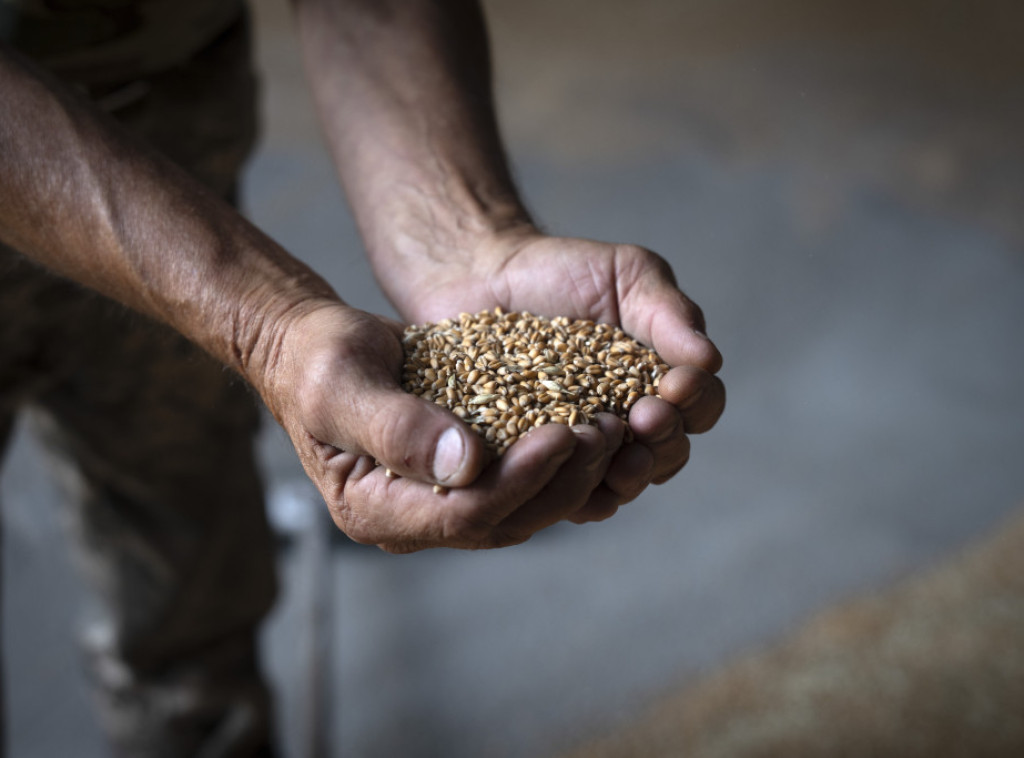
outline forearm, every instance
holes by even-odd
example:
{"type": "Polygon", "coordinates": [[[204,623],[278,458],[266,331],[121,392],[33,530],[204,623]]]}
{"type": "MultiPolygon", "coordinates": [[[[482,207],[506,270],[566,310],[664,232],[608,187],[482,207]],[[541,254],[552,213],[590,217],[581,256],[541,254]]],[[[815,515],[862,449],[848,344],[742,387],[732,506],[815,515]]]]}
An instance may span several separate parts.
{"type": "Polygon", "coordinates": [[[378,271],[383,267],[414,265],[420,257],[472,255],[481,239],[510,228],[527,227],[532,223],[516,192],[504,156],[492,104],[488,42],[480,7],[472,1],[388,0],[295,0],[307,68],[326,134],[366,245],[378,271]]]}
{"type": "Polygon", "coordinates": [[[99,291],[174,327],[249,379],[272,346],[267,345],[267,327],[335,295],[323,281],[241,217],[236,211],[173,165],[130,139],[83,102],[0,48],[0,89],[4,94],[4,106],[0,111],[0,240],[53,271],[99,291]]]}

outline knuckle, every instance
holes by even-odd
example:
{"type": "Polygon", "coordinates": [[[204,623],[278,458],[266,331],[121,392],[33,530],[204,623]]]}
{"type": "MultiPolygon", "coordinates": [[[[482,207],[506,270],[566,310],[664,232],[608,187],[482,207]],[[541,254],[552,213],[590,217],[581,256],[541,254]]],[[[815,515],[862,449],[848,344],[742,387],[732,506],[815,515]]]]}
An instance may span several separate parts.
{"type": "Polygon", "coordinates": [[[369,437],[367,448],[373,451],[378,459],[405,473],[427,471],[430,463],[428,446],[416,443],[426,438],[423,419],[420,415],[407,412],[408,409],[399,408],[392,404],[383,404],[373,412],[368,429],[369,437]]]}
{"type": "Polygon", "coordinates": [[[665,483],[675,476],[686,466],[689,461],[689,447],[687,446],[684,456],[681,460],[677,460],[664,469],[651,479],[651,483],[655,485],[660,485],[665,483]]]}
{"type": "Polygon", "coordinates": [[[347,500],[342,499],[332,502],[328,501],[328,512],[335,526],[350,539],[356,543],[368,545],[376,544],[380,541],[380,537],[367,521],[359,515],[347,500]]]}
{"type": "Polygon", "coordinates": [[[684,411],[684,421],[687,433],[692,434],[702,434],[712,429],[720,419],[724,412],[725,406],[725,396],[724,385],[716,381],[711,392],[705,392],[695,407],[684,411]]]}
{"type": "Polygon", "coordinates": [[[608,486],[618,498],[619,504],[625,504],[633,501],[640,496],[647,487],[650,481],[641,481],[639,482],[621,482],[614,486],[608,486]]]}
{"type": "Polygon", "coordinates": [[[465,516],[450,516],[444,527],[444,537],[446,542],[453,545],[478,545],[486,543],[490,540],[494,527],[481,520],[465,516]]]}
{"type": "Polygon", "coordinates": [[[623,261],[642,261],[646,262],[650,260],[661,259],[657,254],[647,248],[636,244],[628,243],[621,243],[616,245],[616,251],[623,261]]]}
{"type": "Polygon", "coordinates": [[[383,405],[373,411],[372,420],[369,426],[369,431],[372,438],[371,449],[380,454],[389,458],[389,462],[398,462],[391,461],[389,457],[397,454],[399,458],[404,457],[402,450],[402,444],[405,440],[405,424],[403,414],[395,413],[393,408],[383,405]]]}
{"type": "Polygon", "coordinates": [[[312,351],[304,361],[303,369],[294,380],[294,387],[289,394],[293,397],[299,417],[304,425],[313,432],[314,436],[322,436],[322,431],[329,427],[330,409],[334,396],[332,389],[332,379],[338,375],[337,365],[331,356],[322,351],[312,351]]]}
{"type": "Polygon", "coordinates": [[[515,536],[508,534],[495,534],[487,543],[482,546],[485,549],[495,549],[514,546],[522,544],[528,541],[532,535],[520,536],[515,536]]]}
{"type": "Polygon", "coordinates": [[[481,518],[462,515],[449,518],[445,526],[444,533],[445,544],[457,547],[465,547],[475,549],[492,549],[511,546],[524,543],[530,538],[531,534],[520,534],[499,524],[492,524],[481,518]]]}
{"type": "Polygon", "coordinates": [[[683,314],[694,326],[702,331],[706,331],[706,322],[704,313],[700,306],[688,297],[684,296],[682,304],[683,314]]]}
{"type": "Polygon", "coordinates": [[[632,273],[632,278],[639,279],[643,275],[652,273],[675,284],[675,277],[671,266],[665,258],[650,249],[634,244],[620,244],[615,247],[619,261],[620,272],[627,275],[632,273]]]}

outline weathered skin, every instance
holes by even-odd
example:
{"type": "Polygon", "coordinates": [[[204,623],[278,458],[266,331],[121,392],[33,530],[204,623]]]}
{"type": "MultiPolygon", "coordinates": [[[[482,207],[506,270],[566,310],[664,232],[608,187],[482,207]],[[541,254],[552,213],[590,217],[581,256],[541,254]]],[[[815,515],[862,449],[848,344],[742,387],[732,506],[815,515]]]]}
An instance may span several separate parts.
{"type": "Polygon", "coordinates": [[[640,247],[545,236],[534,227],[509,180],[491,110],[485,37],[478,9],[470,3],[333,3],[312,0],[296,4],[310,72],[327,133],[379,280],[403,317],[416,321],[493,306],[618,323],[677,367],[663,385],[663,399],[639,402],[630,419],[636,441],[626,446],[612,420],[598,430],[541,429],[485,473],[482,446],[452,415],[402,394],[398,382],[400,347],[396,325],[345,306],[323,280],[187,177],[112,132],[74,101],[47,88],[14,62],[2,67],[3,86],[17,104],[0,125],[4,159],[0,227],[8,242],[39,262],[169,324],[246,377],[289,433],[307,472],[321,490],[340,528],[354,538],[400,552],[434,546],[489,547],[518,543],[555,521],[604,519],[649,484],[674,474],[688,459],[687,430],[704,430],[716,420],[724,405],[719,352],[705,336],[700,310],[680,292],[665,261],[640,247]],[[404,477],[395,482],[374,471],[373,458],[404,477]],[[515,516],[513,530],[502,525],[523,507],[538,517],[515,516]],[[435,495],[432,484],[454,488],[450,496],[435,495]],[[48,123],[46,131],[26,129],[29,123],[48,123]]]}

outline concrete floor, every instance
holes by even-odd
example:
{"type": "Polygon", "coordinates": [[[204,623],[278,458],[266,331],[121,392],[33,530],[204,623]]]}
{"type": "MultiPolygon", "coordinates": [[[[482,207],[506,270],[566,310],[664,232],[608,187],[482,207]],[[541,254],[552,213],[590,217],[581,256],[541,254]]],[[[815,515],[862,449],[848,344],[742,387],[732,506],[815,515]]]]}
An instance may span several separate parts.
{"type": "MultiPolygon", "coordinates": [[[[282,557],[286,593],[266,633],[267,664],[278,686],[286,754],[301,757],[319,717],[336,755],[410,757],[547,756],[632,717],[653,694],[696,677],[778,636],[820,608],[935,562],[1007,516],[1024,496],[1024,142],[1024,53],[1016,42],[1024,11],[996,0],[961,6],[876,2],[648,0],[631,4],[490,2],[501,116],[517,175],[531,207],[552,231],[649,245],[670,259],[684,288],[702,305],[723,354],[730,406],[717,428],[695,442],[692,462],[682,474],[602,525],[556,528],[523,546],[487,554],[433,552],[398,558],[342,542],[329,547],[311,494],[281,432],[268,427],[263,448],[277,513],[290,514],[298,537],[282,557]],[[317,698],[309,690],[311,649],[327,655],[317,698]]],[[[77,594],[57,533],[53,490],[29,437],[20,433],[0,481],[5,510],[4,632],[9,750],[12,756],[103,756],[71,642],[77,594]]],[[[261,0],[257,4],[267,109],[265,138],[246,179],[246,206],[258,224],[325,274],[351,304],[390,313],[371,280],[308,105],[284,0],[261,0]]]]}
{"type": "Polygon", "coordinates": [[[782,639],[658,697],[630,723],[613,727],[561,758],[773,758],[784,755],[805,758],[937,758],[1020,758],[1024,753],[1024,556],[1024,511],[1020,511],[982,540],[903,581],[828,608],[782,639]]]}

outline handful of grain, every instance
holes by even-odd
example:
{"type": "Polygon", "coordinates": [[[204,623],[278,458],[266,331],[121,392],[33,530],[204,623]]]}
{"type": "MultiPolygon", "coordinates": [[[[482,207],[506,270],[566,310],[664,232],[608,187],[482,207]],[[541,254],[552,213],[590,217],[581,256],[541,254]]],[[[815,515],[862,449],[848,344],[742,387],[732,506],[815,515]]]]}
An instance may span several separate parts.
{"type": "Polygon", "coordinates": [[[585,320],[550,319],[525,312],[505,313],[500,308],[472,315],[464,313],[438,323],[408,327],[404,334],[405,360],[402,381],[405,390],[449,409],[485,438],[486,446],[500,455],[522,434],[545,423],[590,424],[597,413],[610,412],[626,420],[630,409],[643,395],[656,395],[658,384],[669,368],[656,353],[627,336],[619,327],[585,320]]]}

